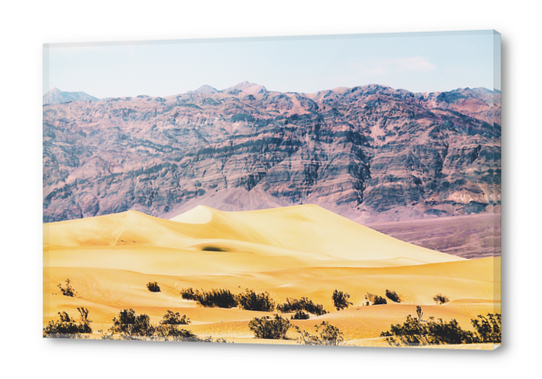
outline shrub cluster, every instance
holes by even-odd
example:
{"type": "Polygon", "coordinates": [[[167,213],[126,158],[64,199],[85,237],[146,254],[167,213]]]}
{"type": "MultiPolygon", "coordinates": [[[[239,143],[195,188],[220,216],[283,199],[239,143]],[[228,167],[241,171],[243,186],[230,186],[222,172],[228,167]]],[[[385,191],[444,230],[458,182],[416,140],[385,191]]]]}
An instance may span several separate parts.
{"type": "Polygon", "coordinates": [[[300,320],[309,319],[310,317],[310,315],[301,310],[298,310],[292,317],[291,315],[291,319],[300,320]]]}
{"type": "Polygon", "coordinates": [[[315,326],[316,330],[316,334],[313,335],[296,327],[295,328],[298,334],[298,342],[302,344],[313,345],[342,345],[344,340],[343,333],[336,327],[332,325],[325,321],[320,324],[315,326]]]}
{"type": "Polygon", "coordinates": [[[440,305],[449,302],[449,298],[447,296],[440,294],[438,294],[434,296],[433,299],[437,304],[438,305],[440,305]]]}
{"type": "Polygon", "coordinates": [[[290,322],[287,318],[283,318],[276,313],[274,318],[267,316],[260,318],[256,318],[252,319],[249,323],[249,329],[252,330],[256,338],[269,339],[284,339],[288,330],[291,326],[290,322]]]}
{"type": "Polygon", "coordinates": [[[157,282],[150,282],[146,285],[149,290],[149,291],[154,292],[161,292],[160,288],[157,282]]]}
{"type": "Polygon", "coordinates": [[[167,313],[162,317],[164,318],[160,321],[160,325],[186,325],[190,324],[190,319],[188,319],[186,315],[181,316],[179,312],[175,312],[175,313],[167,309],[167,313]]]}
{"type": "Polygon", "coordinates": [[[43,330],[44,337],[67,338],[74,338],[78,334],[88,334],[93,332],[89,324],[93,321],[88,319],[88,309],[83,307],[81,308],[77,308],[80,314],[80,322],[76,322],[74,318],[71,318],[67,312],[58,312],[59,316],[59,320],[55,321],[50,321],[47,326],[43,330]]]}
{"type": "Polygon", "coordinates": [[[334,291],[332,297],[332,299],[334,303],[335,308],[339,311],[348,307],[354,303],[349,302],[350,295],[341,291],[335,290],[334,291]]]}
{"type": "Polygon", "coordinates": [[[64,288],[61,283],[57,285],[61,291],[64,296],[75,297],[76,293],[70,283],[70,279],[69,278],[65,280],[66,285],[64,288]]]}
{"type": "Polygon", "coordinates": [[[386,299],[380,296],[369,293],[367,293],[365,297],[365,298],[370,304],[374,305],[378,305],[387,304],[387,303],[386,299]]]}
{"type": "Polygon", "coordinates": [[[185,314],[181,317],[179,313],[175,313],[169,310],[167,312],[157,326],[151,324],[149,315],[143,314],[137,315],[133,309],[123,309],[113,320],[113,326],[109,329],[111,336],[101,336],[105,339],[111,339],[112,336],[118,336],[122,339],[138,339],[142,338],[149,339],[174,340],[181,341],[211,341],[200,339],[190,331],[178,328],[178,325],[185,325],[191,323],[185,314]]]}
{"type": "Polygon", "coordinates": [[[236,299],[240,307],[247,310],[262,311],[273,311],[275,308],[275,303],[270,296],[268,292],[265,292],[257,294],[252,290],[246,289],[246,291],[236,296],[236,299]]]}
{"type": "Polygon", "coordinates": [[[386,297],[392,301],[397,303],[401,303],[400,298],[396,292],[395,291],[391,291],[387,289],[386,290],[386,297]]]}
{"type": "Polygon", "coordinates": [[[441,319],[435,320],[431,319],[427,322],[423,322],[419,318],[415,318],[410,315],[407,316],[406,321],[402,324],[391,325],[390,331],[381,332],[381,337],[386,337],[386,341],[392,346],[397,346],[406,345],[415,346],[449,344],[490,343],[501,343],[501,314],[488,314],[487,317],[478,315],[477,319],[470,320],[476,331],[474,332],[468,331],[461,328],[458,324],[457,320],[453,319],[449,322],[445,322],[441,319]]]}
{"type": "Polygon", "coordinates": [[[305,297],[302,297],[300,300],[287,298],[285,303],[277,305],[277,309],[281,312],[286,313],[298,311],[305,311],[319,316],[328,313],[321,304],[314,304],[312,301],[305,297]]]}
{"type": "Polygon", "coordinates": [[[181,289],[181,295],[183,299],[196,301],[203,306],[208,307],[230,308],[238,306],[237,300],[235,295],[228,290],[222,289],[214,289],[210,291],[204,291],[194,290],[191,288],[181,289]]]}

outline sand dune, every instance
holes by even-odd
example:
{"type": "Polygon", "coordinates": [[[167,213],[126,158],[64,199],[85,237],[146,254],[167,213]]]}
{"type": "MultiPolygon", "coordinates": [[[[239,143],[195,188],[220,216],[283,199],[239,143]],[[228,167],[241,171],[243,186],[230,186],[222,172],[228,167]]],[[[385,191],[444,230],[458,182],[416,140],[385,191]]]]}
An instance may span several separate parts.
{"type": "Polygon", "coordinates": [[[470,327],[469,320],[480,314],[500,312],[500,257],[468,260],[405,243],[350,221],[317,206],[303,206],[244,212],[224,212],[201,205],[168,221],[132,211],[112,215],[48,224],[44,224],[44,324],[56,317],[58,311],[66,311],[73,316],[78,316],[76,308],[82,306],[88,308],[94,330],[107,330],[120,309],[130,308],[150,316],[152,322],[158,323],[168,309],[185,314],[193,321],[187,328],[200,335],[227,338],[239,342],[257,342],[248,328],[250,319],[270,313],[234,309],[204,308],[192,301],[182,300],[179,290],[189,287],[208,290],[220,287],[238,293],[249,287],[258,292],[268,291],[277,303],[306,296],[330,312],[325,315],[293,323],[309,330],[317,323],[328,321],[342,330],[350,344],[376,346],[383,343],[378,337],[381,331],[389,329],[390,324],[402,322],[407,314],[414,314],[416,305],[421,305],[428,317],[456,318],[465,328],[470,327]],[[403,303],[364,307],[367,292],[383,296],[387,289],[398,292],[403,303]],[[336,288],[350,294],[351,308],[338,312],[334,308],[331,295],[336,288]],[[77,292],[77,297],[62,296],[57,286],[68,277],[77,292]],[[436,306],[432,296],[441,292],[450,298],[450,303],[436,306]],[[159,283],[160,293],[152,293],[145,286],[150,281],[159,283]]]}

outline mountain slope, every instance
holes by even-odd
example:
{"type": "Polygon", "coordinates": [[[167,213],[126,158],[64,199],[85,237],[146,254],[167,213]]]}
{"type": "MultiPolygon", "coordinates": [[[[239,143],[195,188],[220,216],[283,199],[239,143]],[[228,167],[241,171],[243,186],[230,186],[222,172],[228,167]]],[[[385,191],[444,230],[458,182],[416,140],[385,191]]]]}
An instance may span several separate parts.
{"type": "Polygon", "coordinates": [[[380,221],[491,212],[500,210],[500,93],[481,89],[462,89],[441,93],[417,93],[376,85],[320,91],[314,94],[283,93],[266,90],[263,86],[246,82],[222,91],[206,86],[195,91],[165,98],[140,97],[44,105],[44,222],[56,221],[137,210],[156,216],[173,216],[201,203],[225,210],[248,210],[291,205],[316,204],[358,222],[380,221]]]}

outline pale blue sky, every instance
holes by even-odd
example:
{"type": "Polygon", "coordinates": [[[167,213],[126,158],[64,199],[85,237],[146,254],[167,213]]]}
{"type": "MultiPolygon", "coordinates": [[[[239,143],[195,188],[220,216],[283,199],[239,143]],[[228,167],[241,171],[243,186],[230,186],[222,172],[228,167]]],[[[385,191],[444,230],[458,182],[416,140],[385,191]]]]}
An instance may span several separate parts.
{"type": "Polygon", "coordinates": [[[70,92],[82,91],[99,98],[145,95],[162,97],[186,92],[207,84],[220,90],[247,81],[263,85],[269,90],[302,92],[309,93],[342,86],[351,87],[376,83],[417,92],[444,91],[467,87],[500,88],[500,78],[494,79],[494,70],[500,71],[500,38],[495,44],[493,31],[474,31],[470,32],[448,32],[331,36],[229,39],[81,44],[52,44],[44,46],[44,93],[54,87],[70,92]]]}

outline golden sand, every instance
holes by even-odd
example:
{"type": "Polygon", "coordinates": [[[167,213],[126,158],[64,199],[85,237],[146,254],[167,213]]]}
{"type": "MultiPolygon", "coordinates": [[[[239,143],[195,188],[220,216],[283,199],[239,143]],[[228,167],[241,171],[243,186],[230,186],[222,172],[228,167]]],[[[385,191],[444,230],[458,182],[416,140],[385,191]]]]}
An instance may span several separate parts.
{"type": "MultiPolygon", "coordinates": [[[[62,310],[78,317],[77,307],[87,307],[95,334],[99,330],[107,330],[120,310],[130,308],[149,315],[152,322],[158,323],[167,309],[187,315],[193,323],[184,327],[203,337],[225,338],[234,342],[259,343],[294,343],[295,333],[291,330],[288,335],[292,340],[271,341],[255,339],[248,327],[250,319],[273,313],[237,309],[205,308],[181,298],[179,290],[189,287],[206,290],[222,288],[238,293],[247,288],[260,292],[268,291],[277,303],[293,298],[307,297],[315,303],[323,304],[330,313],[307,320],[296,320],[292,323],[312,332],[315,325],[326,321],[342,329],[348,345],[388,346],[378,335],[393,323],[402,323],[407,315],[416,315],[416,305],[422,306],[424,317],[442,318],[447,321],[455,318],[463,328],[470,329],[470,319],[489,313],[500,313],[500,257],[468,260],[405,243],[358,224],[319,207],[307,205],[294,207],[246,212],[224,212],[200,206],[170,220],[152,217],[135,211],[44,225],[44,326],[62,310]],[[363,306],[366,292],[384,296],[386,289],[398,292],[403,303],[371,306],[363,306]],[[336,289],[349,293],[353,306],[340,312],[334,309],[331,294],[336,289]],[[69,278],[77,297],[62,296],[57,286],[69,278]],[[451,302],[437,306],[432,297],[438,293],[446,295],[451,302]],[[154,294],[146,288],[146,283],[157,281],[162,291],[154,294]]],[[[489,348],[483,345],[473,348],[489,348]]]]}

